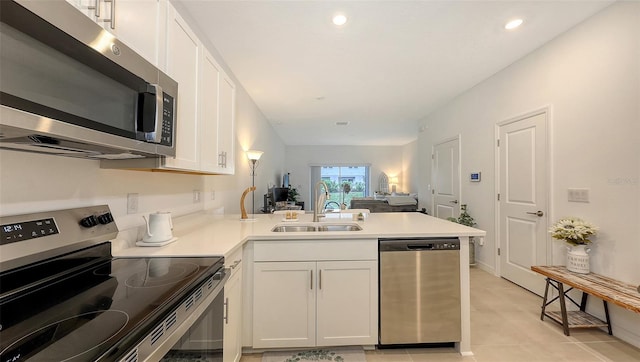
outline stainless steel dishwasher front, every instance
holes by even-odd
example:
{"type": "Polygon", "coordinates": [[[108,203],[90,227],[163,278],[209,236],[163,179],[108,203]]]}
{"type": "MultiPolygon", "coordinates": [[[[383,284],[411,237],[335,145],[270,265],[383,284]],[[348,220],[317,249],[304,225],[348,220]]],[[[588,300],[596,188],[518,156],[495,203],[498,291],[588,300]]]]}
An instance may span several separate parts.
{"type": "Polygon", "coordinates": [[[460,244],[457,238],[416,238],[412,239],[379,239],[380,306],[379,345],[459,342],[461,338],[460,271],[460,244]]]}

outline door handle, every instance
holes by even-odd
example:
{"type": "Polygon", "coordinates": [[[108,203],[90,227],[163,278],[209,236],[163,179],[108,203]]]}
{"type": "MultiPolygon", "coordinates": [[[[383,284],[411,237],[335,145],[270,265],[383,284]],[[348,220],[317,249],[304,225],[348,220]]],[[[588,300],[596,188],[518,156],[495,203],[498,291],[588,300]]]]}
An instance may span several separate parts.
{"type": "Polygon", "coordinates": [[[224,312],[224,316],[223,318],[225,322],[225,324],[228,324],[229,320],[229,302],[228,298],[225,298],[224,305],[225,309],[224,312]]]}
{"type": "Polygon", "coordinates": [[[311,270],[310,273],[310,289],[313,290],[313,270],[311,270]]]}
{"type": "Polygon", "coordinates": [[[88,6],[87,9],[96,11],[95,12],[95,16],[96,18],[100,18],[100,7],[99,0],[94,0],[94,5],[92,6],[88,6]]]}
{"type": "Polygon", "coordinates": [[[452,200],[454,201],[449,201],[449,202],[454,204],[458,204],[458,200],[452,200]]]}
{"type": "Polygon", "coordinates": [[[536,212],[525,212],[528,214],[535,215],[539,217],[542,217],[544,215],[543,211],[540,211],[540,210],[536,212]]]}

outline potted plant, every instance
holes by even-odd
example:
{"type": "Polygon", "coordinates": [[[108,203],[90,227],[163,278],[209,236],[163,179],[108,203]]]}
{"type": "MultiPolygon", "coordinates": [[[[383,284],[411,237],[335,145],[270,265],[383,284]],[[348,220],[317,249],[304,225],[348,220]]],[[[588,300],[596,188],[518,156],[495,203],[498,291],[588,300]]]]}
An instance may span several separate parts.
{"type": "Polygon", "coordinates": [[[557,221],[549,230],[552,237],[559,240],[562,240],[569,244],[568,248],[566,266],[569,271],[586,274],[589,273],[589,257],[588,253],[591,249],[586,246],[592,242],[588,238],[596,233],[599,228],[579,218],[573,217],[566,217],[557,221]]]}
{"type": "Polygon", "coordinates": [[[346,209],[345,196],[351,191],[351,187],[350,183],[346,182],[342,184],[342,203],[340,208],[343,210],[346,209]]]}
{"type": "Polygon", "coordinates": [[[294,204],[298,202],[299,193],[298,192],[296,188],[294,188],[290,187],[288,191],[287,197],[287,201],[294,204]]]}
{"type": "MultiPolygon", "coordinates": [[[[461,213],[457,219],[452,217],[447,218],[447,220],[471,227],[475,226],[476,224],[473,217],[467,212],[467,204],[460,204],[461,213]]],[[[473,237],[469,237],[469,261],[470,265],[475,265],[475,241],[473,237]]]]}

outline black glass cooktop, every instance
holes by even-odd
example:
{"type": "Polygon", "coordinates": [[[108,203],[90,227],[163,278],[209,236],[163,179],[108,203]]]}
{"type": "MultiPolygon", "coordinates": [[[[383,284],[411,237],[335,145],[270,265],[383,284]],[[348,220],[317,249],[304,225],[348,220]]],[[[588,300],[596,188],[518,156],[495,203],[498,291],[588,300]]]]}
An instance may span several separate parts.
{"type": "Polygon", "coordinates": [[[115,360],[137,344],[155,324],[197,285],[206,281],[223,266],[223,258],[211,257],[177,258],[110,258],[103,255],[110,255],[109,242],[69,256],[8,272],[0,275],[0,361],[74,361],[115,360]]]}

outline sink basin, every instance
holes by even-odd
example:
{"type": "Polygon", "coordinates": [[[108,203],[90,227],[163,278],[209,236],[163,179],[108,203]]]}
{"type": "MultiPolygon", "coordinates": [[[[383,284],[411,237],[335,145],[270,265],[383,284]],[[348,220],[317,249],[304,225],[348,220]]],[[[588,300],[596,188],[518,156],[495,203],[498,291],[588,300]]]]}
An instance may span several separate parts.
{"type": "Polygon", "coordinates": [[[322,232],[341,231],[359,231],[363,229],[357,224],[334,224],[322,223],[319,225],[277,225],[270,231],[275,232],[313,232],[318,231],[322,232]]]}
{"type": "Polygon", "coordinates": [[[278,225],[280,226],[276,226],[270,231],[277,232],[311,232],[316,231],[316,227],[315,226],[303,225],[278,225]]]}
{"type": "Polygon", "coordinates": [[[323,232],[330,231],[359,231],[363,229],[358,225],[356,224],[323,224],[318,226],[318,231],[325,231],[323,232]]]}

